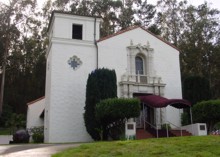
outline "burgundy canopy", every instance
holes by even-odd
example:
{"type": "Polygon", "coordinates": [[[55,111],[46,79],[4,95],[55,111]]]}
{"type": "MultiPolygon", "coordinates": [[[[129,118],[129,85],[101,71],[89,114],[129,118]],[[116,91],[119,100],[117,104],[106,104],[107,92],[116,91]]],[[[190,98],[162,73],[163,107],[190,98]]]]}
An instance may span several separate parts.
{"type": "Polygon", "coordinates": [[[141,102],[145,103],[145,104],[154,108],[162,108],[167,106],[170,105],[176,108],[186,108],[191,106],[190,102],[186,100],[180,99],[168,99],[160,96],[154,95],[148,95],[144,96],[138,96],[138,98],[139,98],[141,102]]]}

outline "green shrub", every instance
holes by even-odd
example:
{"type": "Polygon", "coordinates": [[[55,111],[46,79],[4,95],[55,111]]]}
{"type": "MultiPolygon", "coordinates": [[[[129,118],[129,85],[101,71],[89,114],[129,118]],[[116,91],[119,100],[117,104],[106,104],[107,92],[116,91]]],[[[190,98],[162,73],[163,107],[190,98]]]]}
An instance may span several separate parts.
{"type": "Polygon", "coordinates": [[[134,98],[130,99],[120,98],[111,98],[113,99],[109,99],[103,100],[99,103],[96,105],[95,111],[97,120],[99,121],[103,129],[106,133],[109,136],[113,139],[120,139],[120,136],[122,136],[124,132],[125,120],[130,118],[137,117],[139,116],[140,112],[140,102],[138,99],[134,98]]]}
{"type": "Polygon", "coordinates": [[[167,123],[163,124],[162,123],[161,128],[162,130],[166,130],[168,127],[168,130],[171,130],[171,128],[170,124],[165,124],[167,123]]]}
{"type": "Polygon", "coordinates": [[[208,131],[211,131],[216,123],[220,121],[220,100],[210,100],[208,101],[204,101],[200,102],[193,106],[192,110],[193,114],[193,122],[204,123],[208,124],[207,125],[208,131]]]}
{"type": "Polygon", "coordinates": [[[11,133],[11,129],[9,128],[0,128],[0,135],[10,135],[11,133]]]}
{"type": "Polygon", "coordinates": [[[118,122],[118,125],[113,125],[109,127],[108,127],[105,129],[107,134],[108,139],[113,140],[123,140],[121,139],[125,138],[125,122],[123,122],[119,124],[118,122]]]}
{"type": "Polygon", "coordinates": [[[42,126],[38,127],[34,127],[29,129],[30,134],[31,132],[32,138],[34,143],[43,143],[44,141],[44,127],[42,126]]]}
{"type": "Polygon", "coordinates": [[[184,111],[181,115],[181,122],[182,126],[188,125],[192,123],[190,121],[190,117],[189,113],[184,111]]]}
{"type": "Polygon", "coordinates": [[[220,122],[217,122],[214,126],[215,131],[216,130],[219,130],[220,128],[220,122]]]}
{"type": "Polygon", "coordinates": [[[13,111],[12,112],[12,107],[7,104],[4,104],[3,107],[2,111],[2,115],[0,117],[0,127],[6,127],[6,122],[9,121],[12,115],[13,111]]]}
{"type": "Polygon", "coordinates": [[[32,136],[34,143],[43,143],[44,141],[44,135],[40,134],[33,134],[32,136]]]}
{"type": "Polygon", "coordinates": [[[27,128],[25,127],[26,123],[25,116],[23,114],[19,114],[13,113],[9,116],[11,117],[6,121],[5,125],[7,125],[5,126],[11,129],[11,133],[13,134],[17,131],[16,130],[24,128],[27,128]]]}
{"type": "Polygon", "coordinates": [[[134,117],[138,117],[140,113],[140,102],[138,99],[134,98],[129,99],[121,98],[112,98],[114,99],[109,99],[103,100],[99,103],[96,106],[96,115],[97,119],[101,122],[111,123],[122,119],[128,119],[134,117]]]}
{"type": "Polygon", "coordinates": [[[86,91],[86,101],[84,117],[85,124],[87,131],[91,136],[94,140],[99,140],[101,139],[100,135],[105,133],[105,132],[97,121],[95,115],[95,106],[99,101],[104,99],[117,97],[116,75],[114,70],[104,69],[105,68],[101,69],[98,69],[94,71],[90,74],[89,75],[87,82],[86,91]]]}

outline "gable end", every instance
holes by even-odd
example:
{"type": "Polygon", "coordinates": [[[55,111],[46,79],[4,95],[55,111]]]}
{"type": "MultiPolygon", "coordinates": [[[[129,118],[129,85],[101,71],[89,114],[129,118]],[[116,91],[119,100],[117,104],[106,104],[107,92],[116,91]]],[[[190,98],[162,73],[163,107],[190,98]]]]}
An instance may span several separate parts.
{"type": "Polygon", "coordinates": [[[140,28],[144,30],[145,31],[158,39],[168,45],[180,52],[180,50],[175,46],[169,42],[164,40],[162,37],[156,35],[142,27],[138,26],[132,26],[130,27],[129,27],[126,29],[120,31],[116,33],[102,38],[97,41],[97,42],[101,42],[108,39],[116,36],[127,32],[135,29],[140,28]]]}

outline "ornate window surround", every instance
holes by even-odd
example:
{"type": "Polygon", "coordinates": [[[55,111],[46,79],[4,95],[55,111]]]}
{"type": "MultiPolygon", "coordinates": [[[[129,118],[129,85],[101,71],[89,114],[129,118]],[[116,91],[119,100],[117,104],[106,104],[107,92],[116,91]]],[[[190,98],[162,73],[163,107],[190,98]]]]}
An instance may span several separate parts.
{"type": "Polygon", "coordinates": [[[149,47],[151,46],[150,45],[148,41],[146,45],[144,45],[138,44],[134,45],[132,40],[131,39],[130,46],[127,47],[128,51],[128,60],[127,71],[128,75],[136,75],[136,70],[135,59],[137,55],[143,59],[144,69],[144,75],[147,75],[152,76],[153,64],[152,66],[153,59],[153,55],[154,49],[149,47]]]}

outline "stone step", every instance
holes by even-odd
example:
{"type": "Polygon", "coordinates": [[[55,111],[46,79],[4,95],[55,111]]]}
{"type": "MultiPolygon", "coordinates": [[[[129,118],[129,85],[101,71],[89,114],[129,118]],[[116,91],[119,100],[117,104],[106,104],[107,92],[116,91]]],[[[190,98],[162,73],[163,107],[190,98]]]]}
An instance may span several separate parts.
{"type": "MultiPolygon", "coordinates": [[[[181,131],[179,130],[170,130],[170,133],[174,136],[181,136],[181,131]]],[[[182,136],[191,136],[193,135],[189,132],[185,130],[182,130],[182,136]]]]}
{"type": "Polygon", "coordinates": [[[143,129],[137,129],[136,132],[136,139],[144,139],[151,138],[155,138],[152,134],[147,131],[143,129]]]}

